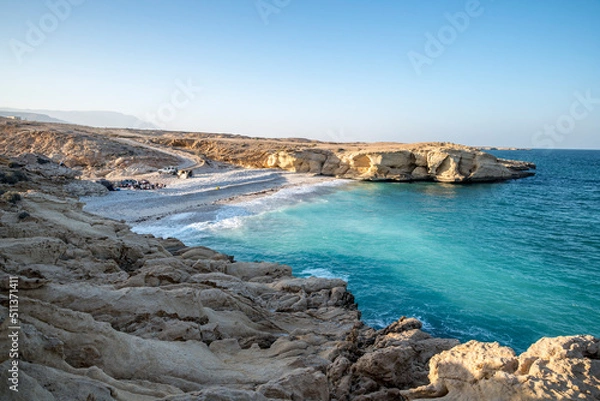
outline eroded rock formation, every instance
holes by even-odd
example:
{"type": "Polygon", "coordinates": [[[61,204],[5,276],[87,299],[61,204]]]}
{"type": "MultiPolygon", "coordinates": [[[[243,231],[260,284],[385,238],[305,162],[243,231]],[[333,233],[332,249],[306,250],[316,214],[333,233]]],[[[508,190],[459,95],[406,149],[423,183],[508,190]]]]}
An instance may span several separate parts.
{"type": "Polygon", "coordinates": [[[0,158],[1,191],[0,202],[0,332],[0,349],[10,348],[7,291],[10,277],[18,277],[19,299],[19,393],[11,392],[6,385],[12,360],[7,352],[0,353],[0,398],[10,400],[144,400],[196,401],[201,400],[372,400],[433,399],[456,400],[600,400],[600,340],[587,336],[562,337],[540,340],[518,358],[511,349],[494,344],[434,338],[423,332],[419,321],[406,317],[379,331],[363,325],[351,295],[342,279],[294,278],[288,265],[237,262],[231,257],[203,247],[188,247],[174,239],[164,240],[132,233],[125,224],[84,213],[78,200],[69,197],[65,189],[73,182],[73,171],[37,160],[29,167],[0,158]]]}
{"type": "Polygon", "coordinates": [[[238,135],[105,129],[56,124],[13,122],[0,119],[0,152],[13,156],[33,152],[45,154],[56,161],[63,161],[66,165],[80,169],[88,177],[106,177],[118,168],[129,174],[136,174],[152,172],[165,165],[177,164],[182,160],[174,156],[174,149],[182,151],[200,164],[218,161],[248,168],[277,168],[289,171],[339,177],[348,179],[378,181],[433,181],[455,183],[499,181],[527,177],[534,174],[535,165],[531,163],[499,159],[492,155],[471,147],[447,143],[422,143],[410,144],[388,143],[330,143],[301,139],[279,139],[251,138],[238,135]]]}
{"type": "Polygon", "coordinates": [[[600,341],[590,336],[572,336],[570,337],[544,338],[535,343],[523,354],[516,356],[513,350],[495,343],[483,343],[471,341],[433,356],[430,362],[429,385],[401,392],[408,400],[432,399],[458,400],[600,400],[600,341]]]}
{"type": "Polygon", "coordinates": [[[534,164],[525,162],[499,159],[492,155],[470,147],[446,143],[396,144],[393,143],[376,144],[333,144],[310,141],[286,143],[269,140],[259,140],[220,138],[182,139],[156,138],[152,140],[160,144],[194,150],[209,158],[251,168],[278,168],[295,172],[317,174],[349,179],[379,181],[432,181],[458,183],[496,181],[521,178],[533,175],[534,164]]]}
{"type": "Polygon", "coordinates": [[[291,153],[284,151],[269,155],[262,167],[274,167],[297,172],[304,172],[351,179],[375,181],[383,180],[390,181],[433,181],[454,183],[496,181],[520,178],[532,175],[529,169],[535,167],[531,164],[499,159],[490,154],[459,146],[451,146],[423,145],[417,149],[345,152],[336,153],[332,152],[303,151],[291,153]]]}
{"type": "Polygon", "coordinates": [[[93,176],[102,177],[117,169],[131,175],[149,172],[164,166],[179,163],[177,158],[165,153],[119,141],[119,136],[108,129],[104,129],[62,124],[50,124],[22,121],[12,121],[0,118],[0,154],[15,157],[28,153],[40,154],[56,162],[75,169],[87,176],[93,176]]]}

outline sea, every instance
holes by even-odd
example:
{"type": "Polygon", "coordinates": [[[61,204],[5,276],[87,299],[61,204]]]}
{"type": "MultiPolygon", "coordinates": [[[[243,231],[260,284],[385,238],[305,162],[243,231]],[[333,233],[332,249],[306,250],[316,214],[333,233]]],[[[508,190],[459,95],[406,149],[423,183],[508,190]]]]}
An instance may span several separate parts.
{"type": "Polygon", "coordinates": [[[357,302],[364,322],[376,328],[382,328],[403,316],[421,319],[425,331],[434,336],[467,340],[495,341],[521,352],[543,336],[586,334],[600,336],[600,150],[524,150],[520,151],[490,151],[498,157],[535,162],[537,166],[536,176],[499,183],[458,185],[437,183],[381,183],[338,180],[305,187],[288,188],[266,197],[220,207],[208,218],[190,211],[144,227],[142,231],[162,236],[176,236],[189,245],[203,245],[234,256],[236,260],[278,262],[291,266],[295,275],[345,279],[357,302]]]}

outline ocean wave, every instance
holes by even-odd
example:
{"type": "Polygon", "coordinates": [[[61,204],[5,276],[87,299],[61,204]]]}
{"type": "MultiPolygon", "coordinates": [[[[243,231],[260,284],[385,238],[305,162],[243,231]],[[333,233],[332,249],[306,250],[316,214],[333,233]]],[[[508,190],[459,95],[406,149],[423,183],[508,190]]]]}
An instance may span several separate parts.
{"type": "Polygon", "coordinates": [[[160,223],[144,224],[142,232],[163,236],[167,234],[181,239],[191,237],[197,238],[203,232],[212,232],[226,230],[234,230],[243,226],[249,218],[255,217],[267,213],[283,209],[308,200],[313,200],[321,194],[346,183],[345,181],[326,181],[321,183],[284,188],[272,194],[232,204],[218,206],[209,212],[187,212],[175,214],[163,219],[160,223]]]}
{"type": "Polygon", "coordinates": [[[299,274],[301,276],[312,276],[321,278],[336,279],[341,279],[347,282],[349,278],[349,275],[341,274],[336,274],[329,270],[324,268],[307,268],[300,271],[299,274]]]}
{"type": "Polygon", "coordinates": [[[270,211],[285,207],[308,200],[327,192],[333,188],[336,188],[347,184],[346,181],[337,180],[333,181],[327,181],[314,184],[302,185],[284,188],[270,195],[264,196],[250,200],[237,203],[237,205],[244,207],[257,213],[270,211]]]}

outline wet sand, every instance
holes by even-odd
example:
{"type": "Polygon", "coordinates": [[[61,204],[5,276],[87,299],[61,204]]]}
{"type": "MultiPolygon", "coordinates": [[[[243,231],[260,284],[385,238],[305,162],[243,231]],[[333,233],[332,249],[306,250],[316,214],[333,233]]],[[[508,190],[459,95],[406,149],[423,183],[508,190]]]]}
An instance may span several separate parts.
{"type": "Polygon", "coordinates": [[[200,212],[213,210],[221,205],[234,203],[272,194],[284,188],[313,185],[336,179],[329,177],[292,173],[279,170],[261,169],[206,169],[195,171],[193,177],[185,180],[160,177],[143,177],[149,181],[167,183],[167,188],[155,190],[138,190],[122,189],[101,197],[86,197],[81,199],[85,204],[85,211],[136,225],[151,221],[156,221],[165,217],[190,211],[200,212]]]}

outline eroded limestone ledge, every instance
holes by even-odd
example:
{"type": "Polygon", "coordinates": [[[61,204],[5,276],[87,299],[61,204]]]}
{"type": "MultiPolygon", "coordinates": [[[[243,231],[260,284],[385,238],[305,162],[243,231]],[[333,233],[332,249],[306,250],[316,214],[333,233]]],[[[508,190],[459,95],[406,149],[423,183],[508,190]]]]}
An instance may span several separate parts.
{"type": "Polygon", "coordinates": [[[477,148],[444,142],[404,144],[400,143],[331,143],[299,138],[276,139],[272,138],[253,138],[241,135],[95,128],[72,125],[28,122],[15,122],[0,118],[0,152],[12,156],[28,153],[39,153],[77,169],[86,177],[107,177],[119,172],[133,175],[156,172],[159,167],[183,162],[188,167],[206,167],[223,162],[249,168],[277,168],[294,172],[317,174],[357,180],[386,181],[434,181],[452,183],[488,182],[515,179],[531,176],[535,167],[533,163],[500,159],[477,148]]]}
{"type": "Polygon", "coordinates": [[[600,400],[600,340],[589,336],[543,338],[518,357],[511,349],[492,343],[469,342],[461,345],[456,340],[433,338],[421,330],[421,322],[406,317],[379,331],[363,325],[352,296],[343,280],[293,277],[289,266],[269,263],[236,262],[232,257],[201,247],[188,247],[175,239],[164,240],[132,233],[125,224],[85,213],[80,203],[66,192],[74,177],[68,170],[54,170],[53,175],[12,165],[0,158],[0,173],[15,178],[0,188],[20,197],[2,195],[0,202],[0,332],[0,349],[8,350],[8,276],[19,277],[20,359],[19,394],[10,391],[6,385],[10,361],[8,352],[0,352],[0,399],[49,401],[94,400],[150,401],[249,400],[313,400],[318,401],[431,399],[456,400],[600,400]]]}
{"type": "Polygon", "coordinates": [[[301,140],[291,143],[272,142],[261,139],[254,142],[242,136],[234,141],[228,138],[192,139],[175,139],[157,138],[152,141],[165,145],[193,150],[209,158],[251,168],[278,168],[295,172],[318,174],[348,179],[378,181],[434,181],[451,183],[490,182],[521,178],[533,175],[534,163],[500,159],[472,147],[446,143],[427,143],[407,144],[385,143],[352,143],[336,144],[301,140]]]}

